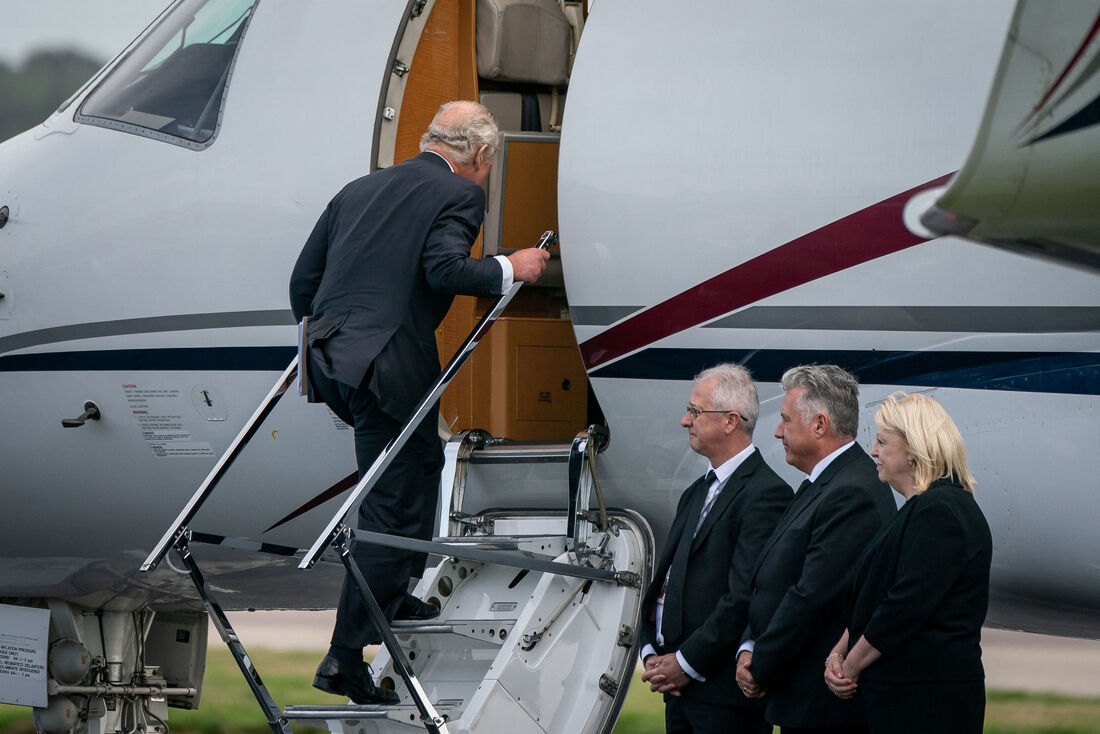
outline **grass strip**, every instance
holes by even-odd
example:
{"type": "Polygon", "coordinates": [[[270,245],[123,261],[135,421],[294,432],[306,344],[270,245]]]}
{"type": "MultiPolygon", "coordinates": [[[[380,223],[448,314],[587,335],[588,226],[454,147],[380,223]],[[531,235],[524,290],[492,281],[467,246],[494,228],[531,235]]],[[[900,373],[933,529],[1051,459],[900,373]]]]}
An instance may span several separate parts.
{"type": "MultiPolygon", "coordinates": [[[[270,734],[269,729],[254,698],[228,651],[212,644],[208,656],[200,709],[195,711],[170,709],[169,723],[172,734],[270,734]]],[[[1100,734],[1100,698],[1080,698],[1055,694],[1040,694],[1015,691],[988,690],[984,734],[1100,734]]],[[[249,654],[275,701],[282,706],[293,704],[342,704],[343,700],[311,688],[313,674],[323,652],[277,651],[257,649],[249,654]]],[[[636,673],[613,734],[664,734],[663,702],[660,695],[651,693],[636,673]]],[[[34,734],[30,708],[0,705],[0,734],[34,734]]],[[[294,731],[303,734],[318,732],[314,728],[293,724],[294,731]]]]}

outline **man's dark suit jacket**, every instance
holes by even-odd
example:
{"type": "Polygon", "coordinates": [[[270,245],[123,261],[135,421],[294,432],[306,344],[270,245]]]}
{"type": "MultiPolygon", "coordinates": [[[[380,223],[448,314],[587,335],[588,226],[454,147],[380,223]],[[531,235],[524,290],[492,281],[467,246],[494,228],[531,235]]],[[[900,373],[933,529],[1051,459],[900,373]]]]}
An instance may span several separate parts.
{"type": "Polygon", "coordinates": [[[973,496],[952,480],[942,479],[933,483],[925,492],[911,497],[864,555],[853,585],[854,595],[849,626],[851,647],[862,634],[883,656],[864,671],[860,679],[889,683],[984,680],[980,646],[981,629],[988,605],[992,540],[989,527],[973,496]]]}
{"type": "Polygon", "coordinates": [[[843,602],[859,557],[878,531],[897,513],[890,488],[879,480],[874,463],[857,443],[833,460],[815,482],[797,495],[764,547],[751,582],[753,594],[749,607],[749,625],[744,638],[755,640],[751,671],[757,683],[768,691],[766,717],[770,723],[799,728],[861,725],[864,719],[861,701],[837,699],[828,689],[823,680],[824,660],[843,632],[843,602]]]}
{"type": "Polygon", "coordinates": [[[793,496],[790,488],[765,462],[757,449],[739,465],[721,490],[698,533],[692,538],[709,487],[701,478],[683,493],[654,579],[647,592],[643,606],[642,643],[652,645],[661,655],[679,650],[691,667],[706,678],[706,682],[692,681],[683,691],[684,698],[725,705],[759,706],[742,695],[736,683],[734,655],[747,620],[749,579],[760,549],[793,496]],[[658,645],[652,615],[667,572],[671,566],[663,615],[664,646],[658,645]]]}
{"type": "Polygon", "coordinates": [[[373,362],[374,370],[369,386],[387,414],[404,421],[441,371],[434,333],[456,294],[489,296],[501,293],[502,271],[496,260],[468,257],[484,217],[485,198],[481,187],[451,171],[445,159],[428,151],[410,160],[352,181],[332,199],[311,233],[293,269],[289,290],[294,318],[311,317],[309,333],[313,365],[331,379],[358,388],[373,362]]]}

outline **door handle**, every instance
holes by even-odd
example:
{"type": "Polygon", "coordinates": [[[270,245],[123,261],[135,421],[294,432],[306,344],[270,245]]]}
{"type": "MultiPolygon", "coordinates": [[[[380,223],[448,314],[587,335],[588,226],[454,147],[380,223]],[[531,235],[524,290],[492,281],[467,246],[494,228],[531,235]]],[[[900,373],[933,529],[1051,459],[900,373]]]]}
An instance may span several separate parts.
{"type": "Polygon", "coordinates": [[[67,428],[83,426],[87,420],[100,420],[101,416],[101,412],[98,406],[92,401],[86,401],[84,404],[84,412],[76,418],[62,419],[62,425],[67,428]]]}

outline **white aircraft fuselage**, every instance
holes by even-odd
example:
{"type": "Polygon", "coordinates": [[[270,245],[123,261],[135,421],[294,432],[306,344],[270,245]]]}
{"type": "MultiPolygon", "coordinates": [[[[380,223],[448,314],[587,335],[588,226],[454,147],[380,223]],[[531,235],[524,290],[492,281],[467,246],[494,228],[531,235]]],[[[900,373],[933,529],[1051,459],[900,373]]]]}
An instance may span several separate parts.
{"type": "MultiPolygon", "coordinates": [[[[1099,494],[1100,296],[1096,275],[948,237],[930,240],[915,233],[919,192],[942,186],[963,161],[977,129],[1013,8],[1008,2],[874,4],[694,3],[690,12],[666,2],[594,2],[571,75],[561,137],[558,189],[562,265],[571,318],[589,378],[611,429],[611,444],[599,461],[606,503],[639,512],[662,542],[682,490],[706,468],[679,425],[694,373],[719,361],[744,362],[758,379],[762,408],[754,443],[794,487],[801,480],[770,433],[778,421],[780,374],[795,364],[832,362],[851,369],[861,381],[860,443],[869,448],[876,403],[896,390],[929,392],[944,405],[962,431],[994,541],[991,625],[1095,638],[1100,632],[1099,494]]],[[[198,150],[117,125],[114,129],[74,119],[105,73],[40,126],[0,145],[0,201],[11,217],[0,230],[0,396],[3,511],[0,515],[0,598],[57,598],[95,609],[194,609],[197,605],[188,580],[164,566],[146,576],[137,567],[293,356],[296,331],[287,301],[287,277],[303,242],[328,200],[344,183],[378,166],[395,42],[409,12],[404,2],[258,3],[239,45],[213,140],[198,150]],[[61,427],[93,401],[103,416],[78,428],[61,427]]],[[[355,470],[350,433],[321,408],[287,397],[205,510],[203,530],[307,548],[336,505],[334,500],[269,529],[355,470]]],[[[226,590],[229,609],[333,607],[341,573],[216,554],[210,580],[226,590]]],[[[482,506],[539,507],[564,503],[564,491],[506,487],[482,506]]]]}

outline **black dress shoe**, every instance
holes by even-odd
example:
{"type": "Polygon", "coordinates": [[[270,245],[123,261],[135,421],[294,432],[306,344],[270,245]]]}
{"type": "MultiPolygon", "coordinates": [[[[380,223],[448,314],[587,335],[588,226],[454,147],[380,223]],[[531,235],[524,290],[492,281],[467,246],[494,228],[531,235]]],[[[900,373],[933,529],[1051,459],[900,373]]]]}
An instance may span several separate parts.
{"type": "Polygon", "coordinates": [[[316,672],[313,686],[318,689],[330,693],[347,697],[357,704],[397,704],[401,697],[394,691],[381,688],[373,682],[369,665],[362,663],[351,668],[341,667],[335,658],[330,655],[326,655],[316,672]]]}
{"type": "Polygon", "coordinates": [[[423,621],[437,618],[441,612],[440,608],[425,602],[410,594],[406,594],[395,616],[395,620],[404,620],[423,621]]]}

